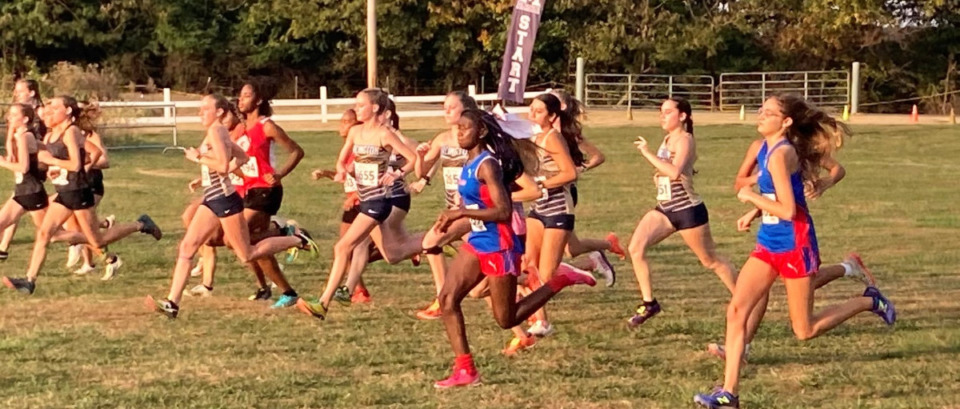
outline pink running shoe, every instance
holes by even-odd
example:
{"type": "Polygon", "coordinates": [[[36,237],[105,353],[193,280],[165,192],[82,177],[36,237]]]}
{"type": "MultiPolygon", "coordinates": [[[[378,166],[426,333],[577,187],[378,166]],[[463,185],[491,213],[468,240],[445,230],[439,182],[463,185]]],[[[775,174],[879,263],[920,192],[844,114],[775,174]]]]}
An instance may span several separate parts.
{"type": "Polygon", "coordinates": [[[455,369],[452,375],[447,379],[435,382],[434,387],[438,389],[445,389],[466,386],[473,386],[480,385],[481,382],[479,372],[475,370],[472,375],[467,368],[463,368],[459,369],[455,369]]]}

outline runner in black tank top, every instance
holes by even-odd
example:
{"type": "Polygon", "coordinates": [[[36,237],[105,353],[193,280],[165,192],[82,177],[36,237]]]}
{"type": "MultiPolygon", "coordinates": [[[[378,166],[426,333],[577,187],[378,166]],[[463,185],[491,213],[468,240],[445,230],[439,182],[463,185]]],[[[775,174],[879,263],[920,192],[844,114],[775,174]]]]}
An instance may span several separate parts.
{"type": "MultiPolygon", "coordinates": [[[[37,141],[42,141],[47,132],[46,127],[42,120],[43,108],[43,104],[38,81],[27,79],[21,79],[15,83],[13,91],[13,103],[18,104],[25,104],[33,109],[34,116],[30,124],[33,134],[37,141]]],[[[0,239],[0,261],[6,260],[9,257],[8,250],[17,229],[19,218],[15,222],[3,230],[2,239],[0,239]]],[[[8,130],[5,146],[14,146],[12,130],[8,130]]],[[[8,148],[7,152],[9,161],[10,150],[8,148]]],[[[45,181],[45,176],[40,181],[45,181]]]]}
{"type": "Polygon", "coordinates": [[[48,200],[43,184],[44,173],[39,167],[37,152],[39,148],[39,143],[34,135],[33,123],[35,112],[31,106],[23,104],[15,104],[10,107],[7,118],[7,124],[12,132],[12,143],[9,147],[9,159],[5,157],[0,157],[0,166],[11,170],[14,174],[15,185],[13,197],[6,202],[0,211],[0,231],[16,223],[23,214],[29,212],[36,226],[39,226],[48,205],[48,200]]]}
{"type": "MultiPolygon", "coordinates": [[[[76,100],[68,95],[52,99],[45,120],[53,133],[47,145],[48,150],[37,153],[39,162],[45,163],[50,171],[49,176],[57,189],[58,196],[52,203],[44,216],[42,224],[38,229],[27,277],[22,279],[4,277],[3,282],[7,287],[29,294],[33,293],[36,281],[46,257],[47,246],[51,240],[65,241],[71,244],[88,243],[99,249],[103,249],[107,245],[138,231],[151,235],[158,241],[162,235],[160,230],[147,215],[143,215],[135,222],[118,224],[101,232],[93,203],[93,195],[88,186],[84,170],[85,148],[85,139],[74,122],[80,119],[81,111],[76,100]],[[73,215],[77,216],[83,233],[59,230],[63,223],[73,215]]],[[[108,255],[108,262],[114,258],[108,255]]]]}

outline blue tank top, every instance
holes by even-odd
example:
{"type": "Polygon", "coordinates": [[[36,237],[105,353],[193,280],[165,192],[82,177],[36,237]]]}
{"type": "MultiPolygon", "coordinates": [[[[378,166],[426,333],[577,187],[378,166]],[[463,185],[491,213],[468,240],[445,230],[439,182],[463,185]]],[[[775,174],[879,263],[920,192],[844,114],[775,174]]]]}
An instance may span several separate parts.
{"type": "MultiPolygon", "coordinates": [[[[796,206],[796,210],[793,220],[784,220],[765,211],[762,212],[761,225],[757,237],[758,243],[775,253],[788,252],[802,246],[811,245],[816,251],[817,243],[812,218],[808,211],[801,172],[798,170],[789,176],[796,206]],[[807,236],[807,243],[798,243],[798,239],[807,236]]],[[[758,183],[761,195],[773,200],[777,200],[775,187],[768,168],[768,160],[770,153],[783,145],[790,145],[790,141],[782,140],[770,148],[764,143],[757,155],[757,163],[759,164],[758,183]]]]}
{"type": "MultiPolygon", "coordinates": [[[[505,222],[493,222],[470,219],[471,229],[467,242],[480,253],[491,253],[509,250],[521,251],[522,247],[512,229],[509,221],[505,222]]],[[[489,152],[484,151],[463,167],[458,184],[458,191],[465,209],[486,209],[493,206],[488,187],[477,179],[477,172],[481,164],[487,160],[496,160],[489,152]]]]}

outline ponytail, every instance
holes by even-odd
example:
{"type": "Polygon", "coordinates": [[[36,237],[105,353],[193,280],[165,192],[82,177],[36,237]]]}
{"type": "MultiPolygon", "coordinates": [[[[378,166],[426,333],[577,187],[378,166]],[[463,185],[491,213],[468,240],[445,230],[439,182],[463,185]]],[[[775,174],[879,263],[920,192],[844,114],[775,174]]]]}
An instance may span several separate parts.
{"type": "Polygon", "coordinates": [[[823,111],[812,106],[802,98],[794,95],[783,95],[772,97],[779,101],[783,115],[792,119],[793,123],[787,128],[784,135],[795,148],[804,180],[815,183],[820,179],[820,173],[824,160],[832,157],[835,152],[842,147],[845,138],[851,135],[850,129],[843,123],[823,111]]]}

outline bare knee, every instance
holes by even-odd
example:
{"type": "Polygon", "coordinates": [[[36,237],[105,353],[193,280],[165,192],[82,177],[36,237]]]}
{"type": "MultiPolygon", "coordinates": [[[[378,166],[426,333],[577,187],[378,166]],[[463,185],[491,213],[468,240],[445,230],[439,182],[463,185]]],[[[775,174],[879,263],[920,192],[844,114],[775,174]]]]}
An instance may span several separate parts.
{"type": "Polygon", "coordinates": [[[727,319],[728,325],[731,323],[741,323],[745,324],[748,317],[749,311],[744,307],[734,303],[729,303],[727,311],[727,319]]]}
{"type": "Polygon", "coordinates": [[[455,295],[450,291],[445,288],[443,288],[438,296],[438,300],[440,308],[441,313],[444,315],[449,315],[456,314],[459,309],[459,301],[455,295]]]}
{"type": "Polygon", "coordinates": [[[628,246],[628,250],[630,254],[632,259],[644,259],[648,245],[646,241],[642,240],[640,241],[632,241],[628,246]]]}
{"type": "Polygon", "coordinates": [[[180,243],[178,250],[178,258],[192,258],[197,252],[202,244],[202,243],[195,241],[189,240],[185,240],[180,243]]]}

